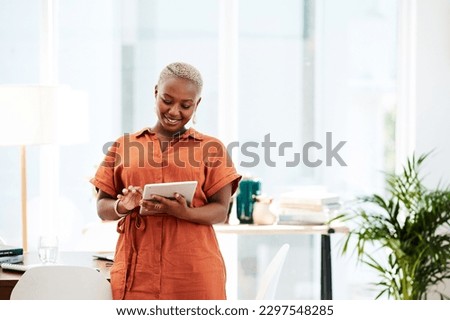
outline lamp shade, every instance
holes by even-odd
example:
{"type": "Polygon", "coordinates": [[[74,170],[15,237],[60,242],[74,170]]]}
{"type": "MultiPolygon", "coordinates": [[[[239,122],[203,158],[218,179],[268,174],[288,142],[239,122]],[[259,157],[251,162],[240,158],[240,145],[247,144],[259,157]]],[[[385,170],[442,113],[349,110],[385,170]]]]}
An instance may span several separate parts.
{"type": "Polygon", "coordinates": [[[88,137],[88,101],[86,93],[72,89],[67,86],[23,85],[5,85],[0,87],[0,145],[60,144],[72,144],[87,141],[88,137]]]}

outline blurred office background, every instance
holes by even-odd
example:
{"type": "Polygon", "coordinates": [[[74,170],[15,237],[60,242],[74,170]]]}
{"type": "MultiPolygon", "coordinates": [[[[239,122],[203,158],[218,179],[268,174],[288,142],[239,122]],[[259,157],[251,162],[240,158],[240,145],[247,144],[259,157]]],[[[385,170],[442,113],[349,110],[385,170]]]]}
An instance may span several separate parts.
{"type": "MultiPolygon", "coordinates": [[[[186,61],[198,67],[204,78],[203,99],[198,111],[196,130],[221,138],[226,143],[262,142],[268,133],[275,143],[291,142],[293,146],[283,157],[272,153],[274,168],[264,163],[264,149],[255,149],[261,160],[258,166],[246,167],[239,164],[251,160],[235,148],[232,154],[241,173],[254,175],[262,181],[262,192],[273,197],[298,185],[322,185],[345,200],[363,194],[385,191],[383,172],[393,172],[412,151],[425,152],[436,149],[429,166],[428,182],[447,181],[450,176],[447,164],[450,152],[446,119],[450,118],[450,2],[446,0],[214,0],[64,0],[56,1],[0,0],[0,84],[26,84],[42,82],[42,54],[43,22],[49,15],[47,4],[51,4],[55,14],[55,82],[87,92],[89,97],[89,142],[59,147],[58,194],[53,198],[61,250],[89,250],[83,238],[86,227],[98,224],[94,191],[89,182],[104,155],[105,146],[125,132],[132,132],[154,124],[154,87],[160,70],[172,61],[186,61]],[[348,166],[337,163],[310,168],[301,163],[293,168],[286,165],[306,142],[316,141],[325,146],[326,132],[332,132],[333,146],[342,141],[347,141],[339,153],[348,166]]],[[[220,242],[225,253],[238,249],[238,266],[234,269],[243,285],[230,294],[230,298],[249,299],[254,297],[256,282],[264,264],[282,243],[291,242],[291,248],[277,297],[281,299],[319,299],[320,248],[319,237],[267,236],[243,236],[220,242]]],[[[20,244],[20,192],[19,147],[2,147],[0,151],[0,195],[0,234],[7,242],[20,244]]],[[[333,236],[334,298],[359,299],[374,298],[367,284],[373,280],[372,273],[349,257],[339,256],[341,235],[333,236]]],[[[37,238],[41,232],[40,181],[47,178],[40,165],[40,146],[29,146],[28,150],[28,206],[30,251],[36,250],[37,238]]],[[[322,150],[314,154],[314,159],[324,159],[326,153],[322,150]]]]}

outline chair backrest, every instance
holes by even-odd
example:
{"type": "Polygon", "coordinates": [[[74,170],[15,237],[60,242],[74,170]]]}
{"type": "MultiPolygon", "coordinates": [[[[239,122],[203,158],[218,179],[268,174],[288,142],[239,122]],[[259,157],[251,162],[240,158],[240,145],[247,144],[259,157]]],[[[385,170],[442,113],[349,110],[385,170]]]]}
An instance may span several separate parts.
{"type": "Polygon", "coordinates": [[[44,265],[30,268],[21,277],[12,291],[10,299],[13,300],[108,300],[112,299],[112,295],[110,283],[101,273],[94,269],[89,267],[75,266],[51,265],[44,265]]]}
{"type": "Polygon", "coordinates": [[[270,300],[274,299],[275,293],[278,285],[280,274],[290,247],[289,244],[284,244],[278,251],[266,269],[261,279],[255,300],[270,300]]]}

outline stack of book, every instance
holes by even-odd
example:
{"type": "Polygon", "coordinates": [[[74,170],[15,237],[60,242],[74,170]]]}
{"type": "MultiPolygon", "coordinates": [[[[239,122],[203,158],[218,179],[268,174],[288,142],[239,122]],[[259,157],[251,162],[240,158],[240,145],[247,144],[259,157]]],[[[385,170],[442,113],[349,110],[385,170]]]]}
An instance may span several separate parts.
{"type": "Polygon", "coordinates": [[[302,190],[298,190],[291,192],[282,194],[278,202],[278,215],[279,217],[278,224],[287,225],[319,225],[327,223],[332,216],[335,210],[339,209],[340,205],[338,194],[331,193],[320,189],[314,191],[302,190]]]}
{"type": "Polygon", "coordinates": [[[5,263],[18,263],[23,261],[23,248],[21,247],[16,246],[4,245],[0,244],[0,264],[5,263]]]}

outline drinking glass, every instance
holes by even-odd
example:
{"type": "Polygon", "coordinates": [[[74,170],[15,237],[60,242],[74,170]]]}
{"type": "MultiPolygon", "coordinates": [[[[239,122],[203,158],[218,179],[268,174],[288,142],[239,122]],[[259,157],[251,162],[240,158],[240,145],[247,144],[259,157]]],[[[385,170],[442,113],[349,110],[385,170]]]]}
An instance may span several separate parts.
{"type": "Polygon", "coordinates": [[[40,261],[44,264],[51,264],[56,263],[58,255],[58,240],[57,236],[41,236],[39,239],[38,249],[40,261]]]}

